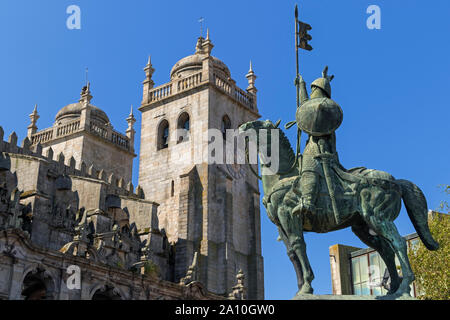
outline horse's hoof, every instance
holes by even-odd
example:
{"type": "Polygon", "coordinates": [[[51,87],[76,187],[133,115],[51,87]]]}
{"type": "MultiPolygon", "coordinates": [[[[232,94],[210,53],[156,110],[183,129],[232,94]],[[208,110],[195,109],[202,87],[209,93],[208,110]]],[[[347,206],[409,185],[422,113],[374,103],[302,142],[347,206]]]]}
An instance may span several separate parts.
{"type": "Polygon", "coordinates": [[[314,291],[312,287],[310,286],[303,286],[299,291],[297,294],[303,295],[306,294],[313,294],[313,290],[314,291]]]}

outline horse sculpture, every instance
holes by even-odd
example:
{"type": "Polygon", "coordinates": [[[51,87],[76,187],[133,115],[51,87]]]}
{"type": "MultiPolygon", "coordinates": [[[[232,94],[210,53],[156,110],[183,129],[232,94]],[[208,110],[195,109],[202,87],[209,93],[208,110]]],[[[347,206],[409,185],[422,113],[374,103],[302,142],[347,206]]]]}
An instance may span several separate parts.
{"type": "Polygon", "coordinates": [[[251,129],[256,131],[257,143],[259,147],[264,146],[264,150],[271,150],[271,143],[279,143],[279,171],[275,174],[269,171],[269,163],[265,163],[264,155],[258,150],[261,167],[261,176],[264,193],[263,202],[269,218],[278,228],[280,238],[285,244],[291,261],[296,271],[299,290],[296,295],[313,294],[311,283],[314,277],[306,252],[306,246],[303,235],[304,231],[322,233],[351,227],[353,232],[367,245],[377,251],[385,262],[391,278],[391,285],[388,294],[397,296],[410,295],[410,285],[415,278],[408,259],[406,241],[399,233],[393,221],[397,218],[400,212],[402,198],[412,223],[424,245],[430,250],[436,250],[439,244],[433,239],[428,227],[426,200],[421,190],[410,181],[396,179],[386,172],[360,167],[346,170],[341,168],[335,172],[337,189],[336,200],[339,210],[339,220],[335,219],[335,214],[324,178],[319,183],[318,195],[314,212],[309,211],[293,212],[301,198],[299,182],[300,172],[296,165],[299,156],[294,153],[287,137],[278,127],[279,122],[275,125],[270,120],[249,122],[240,126],[239,131],[243,134],[251,129]],[[403,278],[399,277],[395,263],[395,255],[400,262],[403,278]],[[259,132],[263,129],[267,130],[267,141],[261,141],[259,132]],[[278,130],[279,141],[272,141],[271,134],[274,130],[278,130]]]}

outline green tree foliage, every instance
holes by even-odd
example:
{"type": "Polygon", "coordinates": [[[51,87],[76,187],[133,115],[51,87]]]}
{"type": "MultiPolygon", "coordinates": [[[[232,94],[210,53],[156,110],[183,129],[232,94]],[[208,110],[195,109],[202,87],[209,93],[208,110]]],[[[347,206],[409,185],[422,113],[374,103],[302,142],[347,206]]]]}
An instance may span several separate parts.
{"type": "Polygon", "coordinates": [[[158,277],[160,273],[159,267],[153,262],[149,260],[145,262],[144,267],[144,274],[153,276],[158,277]]]}
{"type": "MultiPolygon", "coordinates": [[[[435,215],[429,221],[430,230],[434,238],[439,243],[440,247],[437,251],[428,251],[421,242],[409,252],[409,257],[413,271],[416,276],[416,283],[421,294],[417,297],[420,299],[445,300],[450,300],[450,216],[445,214],[435,215]]],[[[448,201],[443,200],[438,211],[450,213],[448,201]]],[[[450,186],[448,185],[443,188],[447,198],[450,194],[450,186]]]]}

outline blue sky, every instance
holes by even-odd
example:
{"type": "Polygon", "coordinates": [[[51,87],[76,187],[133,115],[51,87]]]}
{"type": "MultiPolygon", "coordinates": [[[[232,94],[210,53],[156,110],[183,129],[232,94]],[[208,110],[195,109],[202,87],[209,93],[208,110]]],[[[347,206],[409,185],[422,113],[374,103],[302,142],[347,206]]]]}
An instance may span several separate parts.
{"type": "MultiPolygon", "coordinates": [[[[238,85],[246,89],[247,83],[245,78],[251,58],[257,78],[259,110],[264,119],[289,121],[294,118],[295,106],[295,59],[293,27],[294,1],[128,1],[2,0],[0,4],[0,34],[3,48],[0,52],[0,123],[7,135],[14,130],[18,133],[20,142],[24,137],[34,103],[38,104],[40,129],[51,126],[57,111],[65,105],[77,101],[88,66],[94,104],[106,111],[116,129],[125,132],[130,105],[139,106],[142,96],[143,68],[150,53],[155,71],[153,79],[157,85],[168,82],[171,66],[181,58],[192,53],[200,30],[198,19],[204,17],[214,45],[213,54],[226,63],[238,85]],[[73,3],[81,8],[81,30],[67,30],[66,25],[66,8],[73,3]]],[[[362,166],[387,171],[395,177],[413,181],[424,191],[430,208],[436,208],[445,195],[436,186],[450,182],[448,133],[450,110],[447,96],[450,91],[449,35],[450,29],[450,2],[442,0],[428,1],[303,0],[300,4],[300,19],[312,25],[312,52],[301,52],[299,69],[308,83],[319,77],[326,63],[335,78],[332,83],[333,97],[344,110],[344,122],[337,131],[337,146],[341,162],[347,168],[362,166]],[[381,30],[369,30],[366,26],[366,8],[373,3],[381,8],[381,30]]],[[[295,275],[282,243],[276,242],[277,231],[262,211],[262,245],[265,264],[265,285],[266,299],[290,299],[296,292],[295,275]]],[[[348,229],[327,234],[306,234],[307,250],[316,278],[313,283],[316,293],[331,293],[331,283],[328,247],[337,243],[365,247],[348,229]]],[[[402,235],[415,232],[403,208],[396,223],[402,235]]],[[[134,164],[134,184],[137,184],[138,158],[134,164]]],[[[291,141],[295,142],[294,129],[287,132],[291,141]]],[[[138,119],[136,127],[140,129],[140,115],[136,112],[138,119]]]]}

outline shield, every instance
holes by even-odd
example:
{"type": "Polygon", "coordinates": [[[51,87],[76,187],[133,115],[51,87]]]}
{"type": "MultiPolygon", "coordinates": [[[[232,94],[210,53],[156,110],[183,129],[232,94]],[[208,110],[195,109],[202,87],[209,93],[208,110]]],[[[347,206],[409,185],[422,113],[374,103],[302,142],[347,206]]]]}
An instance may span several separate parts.
{"type": "Polygon", "coordinates": [[[301,130],[306,132],[311,135],[316,136],[324,136],[333,133],[341,124],[343,120],[343,112],[341,108],[334,100],[327,98],[315,98],[307,101],[296,111],[296,118],[297,124],[301,130]]]}

